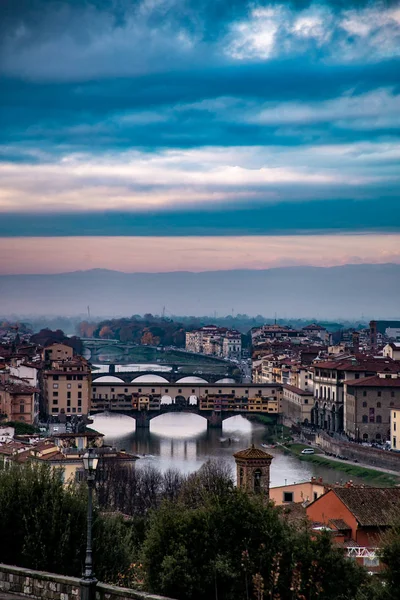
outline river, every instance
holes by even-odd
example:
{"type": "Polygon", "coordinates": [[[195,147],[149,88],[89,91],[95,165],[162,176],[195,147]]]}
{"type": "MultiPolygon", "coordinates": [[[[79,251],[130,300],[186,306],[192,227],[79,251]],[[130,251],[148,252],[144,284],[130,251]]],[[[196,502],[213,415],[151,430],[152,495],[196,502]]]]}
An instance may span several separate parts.
{"type": "MultiPolygon", "coordinates": [[[[92,417],[94,429],[105,434],[105,443],[134,454],[140,457],[136,464],[138,468],[148,465],[152,465],[162,471],[173,468],[185,474],[198,470],[205,461],[209,459],[227,462],[232,468],[233,474],[235,465],[233,454],[239,450],[247,448],[253,443],[259,447],[265,438],[266,429],[263,425],[251,423],[241,416],[232,417],[223,423],[223,430],[207,429],[206,420],[197,415],[178,413],[161,415],[150,422],[150,430],[144,429],[135,430],[135,420],[125,415],[112,415],[104,413],[92,417]]],[[[278,486],[308,480],[313,476],[322,477],[324,481],[331,483],[347,481],[346,474],[335,469],[323,467],[306,461],[301,461],[295,456],[285,453],[279,449],[267,449],[274,457],[271,466],[271,486],[278,486]]]]}

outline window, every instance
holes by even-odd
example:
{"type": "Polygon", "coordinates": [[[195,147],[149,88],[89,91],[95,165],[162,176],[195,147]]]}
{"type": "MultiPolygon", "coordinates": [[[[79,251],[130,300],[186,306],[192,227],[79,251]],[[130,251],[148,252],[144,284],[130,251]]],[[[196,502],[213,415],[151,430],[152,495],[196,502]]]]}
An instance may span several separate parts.
{"type": "Polygon", "coordinates": [[[395,448],[397,447],[397,439],[395,435],[392,439],[392,447],[395,448]]]}
{"type": "Polygon", "coordinates": [[[366,397],[367,395],[367,391],[363,391],[363,397],[366,397]]]}
{"type": "Polygon", "coordinates": [[[58,413],[58,408],[57,407],[53,407],[52,409],[52,413],[58,413]]]}
{"type": "Polygon", "coordinates": [[[359,379],[360,378],[360,374],[358,373],[355,374],[355,379],[359,379]]]}
{"type": "Polygon", "coordinates": [[[378,423],[382,423],[382,419],[381,415],[377,415],[376,418],[376,422],[378,423]]]}
{"type": "MultiPolygon", "coordinates": [[[[128,390],[126,387],[124,390],[124,393],[127,393],[128,391],[128,390]]],[[[78,385],[78,387],[79,387],[79,386],[78,385]]]]}
{"type": "Polygon", "coordinates": [[[182,393],[182,389],[178,389],[178,393],[181,394],[182,393]]]}
{"type": "Polygon", "coordinates": [[[20,413],[24,413],[25,411],[25,407],[23,403],[21,403],[20,406],[20,413]]]}
{"type": "Polygon", "coordinates": [[[165,393],[168,393],[168,388],[166,388],[165,391],[165,393]]]}
{"type": "Polygon", "coordinates": [[[58,392],[53,392],[53,398],[56,397],[58,397],[58,392]]]}
{"type": "Polygon", "coordinates": [[[79,400],[78,401],[77,404],[78,402],[78,407],[81,407],[82,405],[82,400],[77,399],[79,400]]]}
{"type": "MultiPolygon", "coordinates": [[[[94,387],[93,390],[93,392],[96,392],[96,387],[94,387]]],[[[79,386],[78,385],[78,387],[79,387],[79,386]]]]}
{"type": "Polygon", "coordinates": [[[71,400],[67,400],[67,407],[70,407],[71,405],[71,400]]]}
{"type": "Polygon", "coordinates": [[[377,402],[377,408],[381,408],[381,402],[377,402]]]}
{"type": "Polygon", "coordinates": [[[364,423],[368,423],[368,417],[367,415],[363,415],[362,418],[362,422],[364,423]]]}
{"type": "Polygon", "coordinates": [[[72,410],[73,413],[76,413],[76,407],[73,407],[72,410]]]}
{"type": "Polygon", "coordinates": [[[82,388],[82,384],[78,384],[78,389],[81,389],[82,388]]]}
{"type": "Polygon", "coordinates": [[[114,392],[115,390],[115,388],[111,388],[111,392],[114,392]]]}
{"type": "Polygon", "coordinates": [[[261,479],[262,473],[260,469],[256,469],[253,474],[254,490],[254,492],[258,493],[261,492],[261,479]]]}
{"type": "Polygon", "coordinates": [[[66,378],[68,380],[72,380],[72,376],[71,375],[67,375],[66,378]]]}
{"type": "Polygon", "coordinates": [[[152,388],[151,391],[153,393],[155,393],[155,388],[152,388]]]}
{"type": "Polygon", "coordinates": [[[248,388],[246,391],[245,389],[245,394],[248,394],[249,392],[248,388]]]}
{"type": "Polygon", "coordinates": [[[362,405],[364,408],[367,407],[367,402],[364,401],[362,405]]]}
{"type": "Polygon", "coordinates": [[[381,397],[382,396],[382,392],[380,391],[378,391],[377,394],[378,397],[381,397]]]}
{"type": "Polygon", "coordinates": [[[192,394],[196,393],[195,392],[195,389],[192,389],[192,394]]]}
{"type": "Polygon", "coordinates": [[[138,388],[138,392],[141,393],[142,392],[142,388],[138,388]]]}
{"type": "Polygon", "coordinates": [[[376,434],[376,439],[378,440],[379,439],[380,441],[381,437],[381,434],[379,433],[376,434]]]}
{"type": "Polygon", "coordinates": [[[71,389],[71,385],[69,382],[67,385],[67,389],[71,389]]]}
{"type": "Polygon", "coordinates": [[[78,399],[81,399],[82,397],[82,392],[78,392],[78,399]]]}
{"type": "Polygon", "coordinates": [[[314,491],[313,496],[314,501],[318,498],[318,494],[319,493],[315,492],[314,491]]]}
{"type": "Polygon", "coordinates": [[[283,502],[293,502],[293,492],[283,492],[283,502]]]}
{"type": "Polygon", "coordinates": [[[304,404],[308,404],[308,399],[304,399],[304,404]]]}
{"type": "Polygon", "coordinates": [[[58,405],[58,399],[53,399],[53,405],[58,405]]]}
{"type": "Polygon", "coordinates": [[[53,389],[58,389],[58,384],[57,383],[53,383],[53,389]]]}
{"type": "Polygon", "coordinates": [[[396,422],[394,422],[393,425],[393,431],[396,431],[396,422]]]}
{"type": "Polygon", "coordinates": [[[218,391],[218,394],[221,394],[222,392],[222,391],[220,388],[218,391]]]}
{"type": "Polygon", "coordinates": [[[67,399],[70,399],[71,397],[71,392],[69,392],[71,391],[67,392],[67,399]]]}

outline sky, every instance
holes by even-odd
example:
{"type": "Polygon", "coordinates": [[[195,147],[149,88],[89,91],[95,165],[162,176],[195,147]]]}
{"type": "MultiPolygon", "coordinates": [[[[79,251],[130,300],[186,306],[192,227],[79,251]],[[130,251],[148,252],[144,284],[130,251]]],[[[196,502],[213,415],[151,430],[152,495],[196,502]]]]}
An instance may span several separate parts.
{"type": "Polygon", "coordinates": [[[60,272],[97,267],[129,271],[158,271],[263,268],[303,264],[325,266],[353,263],[400,262],[400,2],[356,0],[282,2],[227,0],[2,0],[0,7],[0,274],[60,272]]]}

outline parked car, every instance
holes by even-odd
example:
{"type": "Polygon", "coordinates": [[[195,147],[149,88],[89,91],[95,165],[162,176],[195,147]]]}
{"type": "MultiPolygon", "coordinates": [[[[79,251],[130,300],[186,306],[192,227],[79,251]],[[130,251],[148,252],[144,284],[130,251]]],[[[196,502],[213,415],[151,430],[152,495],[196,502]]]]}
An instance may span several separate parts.
{"type": "Polygon", "coordinates": [[[306,448],[302,450],[301,454],[314,454],[314,449],[310,448],[306,448]]]}

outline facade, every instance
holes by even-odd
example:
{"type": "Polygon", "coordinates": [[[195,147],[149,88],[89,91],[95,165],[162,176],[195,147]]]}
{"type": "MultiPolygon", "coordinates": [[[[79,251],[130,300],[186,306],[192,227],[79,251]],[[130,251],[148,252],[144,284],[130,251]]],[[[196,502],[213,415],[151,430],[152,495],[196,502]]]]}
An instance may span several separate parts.
{"type": "Polygon", "coordinates": [[[118,380],[114,382],[94,380],[92,386],[92,392],[91,405],[94,410],[115,409],[161,411],[167,404],[171,404],[200,409],[198,411],[211,411],[266,412],[272,414],[279,414],[282,410],[282,387],[274,385],[222,383],[177,382],[172,384],[167,381],[160,383],[154,375],[154,382],[133,380],[130,385],[118,380]]]}
{"type": "Polygon", "coordinates": [[[400,405],[400,375],[383,373],[374,376],[356,380],[349,380],[345,382],[346,401],[345,410],[346,414],[345,423],[345,432],[352,439],[358,441],[374,441],[381,442],[390,439],[391,429],[391,410],[395,407],[400,405]]]}
{"type": "Polygon", "coordinates": [[[394,451],[400,451],[400,402],[396,408],[391,408],[390,413],[390,439],[391,449],[394,451]]]}
{"type": "Polygon", "coordinates": [[[284,415],[295,423],[300,424],[309,425],[311,422],[311,412],[313,408],[313,393],[291,385],[283,385],[282,404],[282,411],[284,415]]]}
{"type": "Polygon", "coordinates": [[[252,447],[238,452],[233,455],[235,459],[237,470],[237,487],[247,492],[263,494],[267,498],[269,498],[270,474],[270,467],[273,456],[254,446],[254,443],[252,447]]]}
{"type": "Polygon", "coordinates": [[[241,335],[238,331],[212,325],[202,327],[198,330],[186,333],[186,350],[193,352],[227,358],[231,358],[240,359],[242,350],[241,345],[241,335]]]}
{"type": "Polygon", "coordinates": [[[43,380],[44,410],[46,414],[56,416],[60,414],[71,415],[87,415],[90,411],[91,387],[91,371],[88,363],[83,357],[76,357],[62,360],[56,360],[51,362],[49,366],[44,369],[42,374],[43,380]]]}
{"type": "Polygon", "coordinates": [[[22,380],[14,379],[6,379],[3,383],[0,383],[0,417],[8,421],[17,421],[24,422],[28,424],[34,424],[38,416],[38,389],[28,385],[22,380]]]}
{"type": "Polygon", "coordinates": [[[345,382],[354,379],[361,379],[375,375],[379,372],[390,374],[399,370],[400,365],[388,358],[372,358],[359,355],[327,361],[315,361],[312,367],[314,383],[314,406],[312,414],[312,423],[316,426],[331,432],[347,431],[346,422],[346,413],[344,409],[345,401],[345,382]]]}
{"type": "Polygon", "coordinates": [[[300,503],[306,506],[321,496],[327,491],[321,479],[311,478],[311,481],[290,484],[288,485],[272,487],[269,494],[270,499],[278,506],[293,503],[300,503]]]}
{"type": "Polygon", "coordinates": [[[383,355],[390,358],[394,360],[400,360],[400,342],[391,342],[386,345],[383,349],[383,355]]]}
{"type": "Polygon", "coordinates": [[[65,360],[73,358],[73,351],[72,347],[62,343],[56,342],[43,348],[42,354],[42,358],[45,362],[49,362],[65,360]]]}

